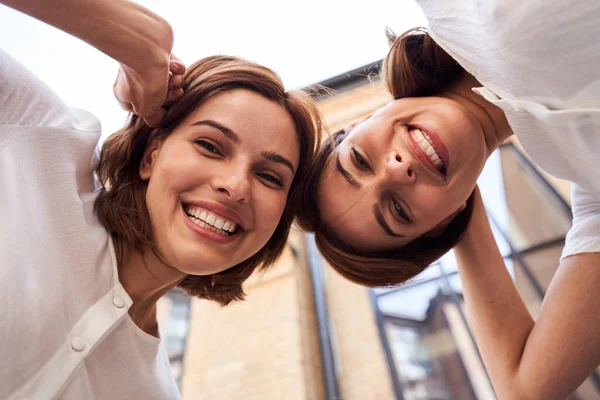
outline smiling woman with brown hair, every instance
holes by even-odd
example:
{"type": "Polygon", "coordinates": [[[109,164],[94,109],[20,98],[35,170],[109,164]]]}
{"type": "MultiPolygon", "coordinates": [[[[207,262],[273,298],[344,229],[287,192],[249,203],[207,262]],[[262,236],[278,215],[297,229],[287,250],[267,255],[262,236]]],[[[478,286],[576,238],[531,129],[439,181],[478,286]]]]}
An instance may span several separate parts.
{"type": "Polygon", "coordinates": [[[347,279],[368,286],[400,285],[418,275],[432,262],[454,246],[457,256],[469,319],[489,375],[500,399],[565,399],[600,363],[600,311],[597,300],[600,284],[600,176],[597,162],[600,151],[600,43],[593,39],[600,36],[600,3],[594,0],[579,0],[574,2],[514,1],[417,0],[428,19],[429,27],[413,29],[391,39],[392,44],[383,66],[384,81],[395,100],[322,146],[306,184],[300,221],[303,227],[315,233],[317,245],[328,262],[347,279]],[[567,236],[558,271],[547,293],[537,320],[532,319],[518,294],[496,246],[475,184],[489,155],[514,132],[530,157],[549,173],[572,182],[573,226],[567,236]]]}
{"type": "MultiPolygon", "coordinates": [[[[279,79],[270,69],[233,57],[218,56],[204,59],[189,67],[184,77],[184,94],[167,112],[158,128],[150,128],[138,117],[133,115],[127,126],[106,140],[103,146],[97,173],[104,186],[94,204],[99,219],[117,241],[119,247],[133,245],[130,250],[147,251],[146,257],[157,258],[180,270],[183,281],[179,285],[192,295],[217,301],[224,305],[243,298],[242,284],[257,267],[271,265],[283,251],[294,216],[296,192],[312,159],[318,136],[318,113],[308,95],[302,92],[285,92],[279,79]],[[182,218],[192,231],[176,224],[182,218]],[[208,240],[198,240],[195,234],[205,235],[208,240]]],[[[127,248],[121,256],[127,258],[127,248]]]]}
{"type": "Polygon", "coordinates": [[[285,90],[279,77],[270,69],[235,57],[219,56],[202,59],[187,69],[170,54],[174,38],[169,25],[158,16],[132,2],[96,0],[50,1],[28,0],[9,3],[16,8],[80,37],[120,62],[121,67],[114,89],[121,106],[134,112],[125,127],[105,140],[99,153],[100,123],[91,113],[68,107],[55,93],[6,53],[0,52],[0,210],[1,276],[0,298],[4,305],[0,311],[2,345],[0,355],[7,367],[0,370],[0,398],[145,399],[172,399],[180,397],[170,370],[167,352],[159,336],[156,314],[156,300],[178,285],[191,295],[225,304],[244,298],[242,284],[256,268],[268,268],[282,253],[294,216],[296,194],[313,158],[320,133],[319,113],[307,93],[285,90]]]}

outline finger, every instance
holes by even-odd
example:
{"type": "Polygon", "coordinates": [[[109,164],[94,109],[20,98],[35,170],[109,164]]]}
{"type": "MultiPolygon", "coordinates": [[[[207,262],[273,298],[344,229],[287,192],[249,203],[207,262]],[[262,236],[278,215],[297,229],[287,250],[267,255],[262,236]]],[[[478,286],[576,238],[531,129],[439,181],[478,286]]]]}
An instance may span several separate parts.
{"type": "Polygon", "coordinates": [[[169,90],[169,93],[167,93],[167,98],[165,101],[164,105],[168,106],[172,104],[176,101],[182,96],[183,96],[183,89],[179,88],[177,89],[169,90]]]}
{"type": "Polygon", "coordinates": [[[182,86],[184,80],[182,75],[174,75],[169,77],[169,81],[168,88],[171,89],[169,90],[178,88],[182,86]]]}
{"type": "Polygon", "coordinates": [[[134,112],[133,107],[131,103],[123,100],[115,96],[116,99],[122,109],[128,112],[134,112]]]}
{"type": "Polygon", "coordinates": [[[157,112],[152,114],[144,117],[143,118],[145,122],[148,126],[153,128],[158,126],[160,123],[166,112],[166,110],[165,109],[161,107],[157,112]]]}
{"type": "Polygon", "coordinates": [[[181,61],[172,59],[169,65],[169,69],[173,74],[177,74],[182,75],[185,73],[186,69],[185,64],[181,61]]]}

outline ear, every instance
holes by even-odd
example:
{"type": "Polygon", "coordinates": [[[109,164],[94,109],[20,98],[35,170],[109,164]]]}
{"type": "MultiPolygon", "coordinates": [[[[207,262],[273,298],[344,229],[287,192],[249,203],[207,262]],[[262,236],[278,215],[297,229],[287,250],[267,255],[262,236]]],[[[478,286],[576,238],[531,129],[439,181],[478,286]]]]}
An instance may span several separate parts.
{"type": "Polygon", "coordinates": [[[152,174],[152,172],[158,151],[159,151],[161,142],[157,140],[152,140],[146,147],[142,159],[140,163],[139,172],[140,177],[144,180],[149,180],[152,174]]]}
{"type": "Polygon", "coordinates": [[[439,224],[423,236],[427,237],[439,237],[444,232],[447,227],[460,212],[466,208],[466,201],[454,212],[445,219],[439,224]]]}

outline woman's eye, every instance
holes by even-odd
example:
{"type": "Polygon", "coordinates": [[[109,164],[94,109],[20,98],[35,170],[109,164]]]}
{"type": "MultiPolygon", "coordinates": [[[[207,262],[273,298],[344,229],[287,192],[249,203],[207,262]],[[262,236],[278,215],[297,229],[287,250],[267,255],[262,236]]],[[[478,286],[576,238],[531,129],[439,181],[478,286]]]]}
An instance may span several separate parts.
{"type": "Polygon", "coordinates": [[[205,140],[199,139],[194,141],[196,143],[208,151],[212,153],[217,155],[221,155],[220,151],[218,150],[216,146],[205,140]]]}
{"type": "Polygon", "coordinates": [[[362,169],[366,170],[370,170],[371,169],[369,165],[356,149],[352,148],[353,155],[356,161],[361,168],[362,169]]]}
{"type": "Polygon", "coordinates": [[[394,213],[395,214],[399,216],[406,222],[410,222],[410,221],[409,217],[400,204],[399,204],[393,199],[392,198],[392,202],[394,210],[393,209],[394,213]]]}
{"type": "Polygon", "coordinates": [[[280,188],[283,187],[283,183],[281,180],[270,174],[262,173],[258,173],[260,174],[257,174],[260,178],[280,188]]]}

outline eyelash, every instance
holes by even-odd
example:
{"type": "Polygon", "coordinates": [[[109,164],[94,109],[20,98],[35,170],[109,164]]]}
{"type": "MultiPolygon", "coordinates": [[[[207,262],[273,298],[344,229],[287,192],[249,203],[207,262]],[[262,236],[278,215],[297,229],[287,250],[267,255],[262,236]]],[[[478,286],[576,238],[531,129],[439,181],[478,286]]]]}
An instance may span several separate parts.
{"type": "Polygon", "coordinates": [[[208,151],[214,154],[218,155],[222,155],[220,151],[216,148],[216,146],[205,140],[199,139],[194,141],[196,143],[208,151]]]}
{"type": "Polygon", "coordinates": [[[269,174],[266,174],[262,173],[260,174],[256,174],[260,177],[276,185],[281,188],[282,186],[283,188],[283,182],[275,177],[269,174]]]}
{"type": "MultiPolygon", "coordinates": [[[[205,140],[199,139],[194,141],[206,150],[218,156],[222,156],[221,152],[217,148],[216,146],[205,140]]],[[[262,173],[258,173],[257,176],[262,179],[281,188],[283,187],[283,182],[279,179],[270,174],[262,173]]]]}
{"type": "Polygon", "coordinates": [[[361,155],[357,152],[355,148],[352,148],[353,156],[356,162],[360,167],[360,168],[364,170],[371,171],[371,168],[361,155]]]}
{"type": "Polygon", "coordinates": [[[410,222],[410,219],[407,214],[401,206],[402,205],[398,204],[394,198],[391,199],[392,203],[393,211],[392,209],[393,214],[397,214],[398,215],[404,220],[407,222],[410,222]]]}

